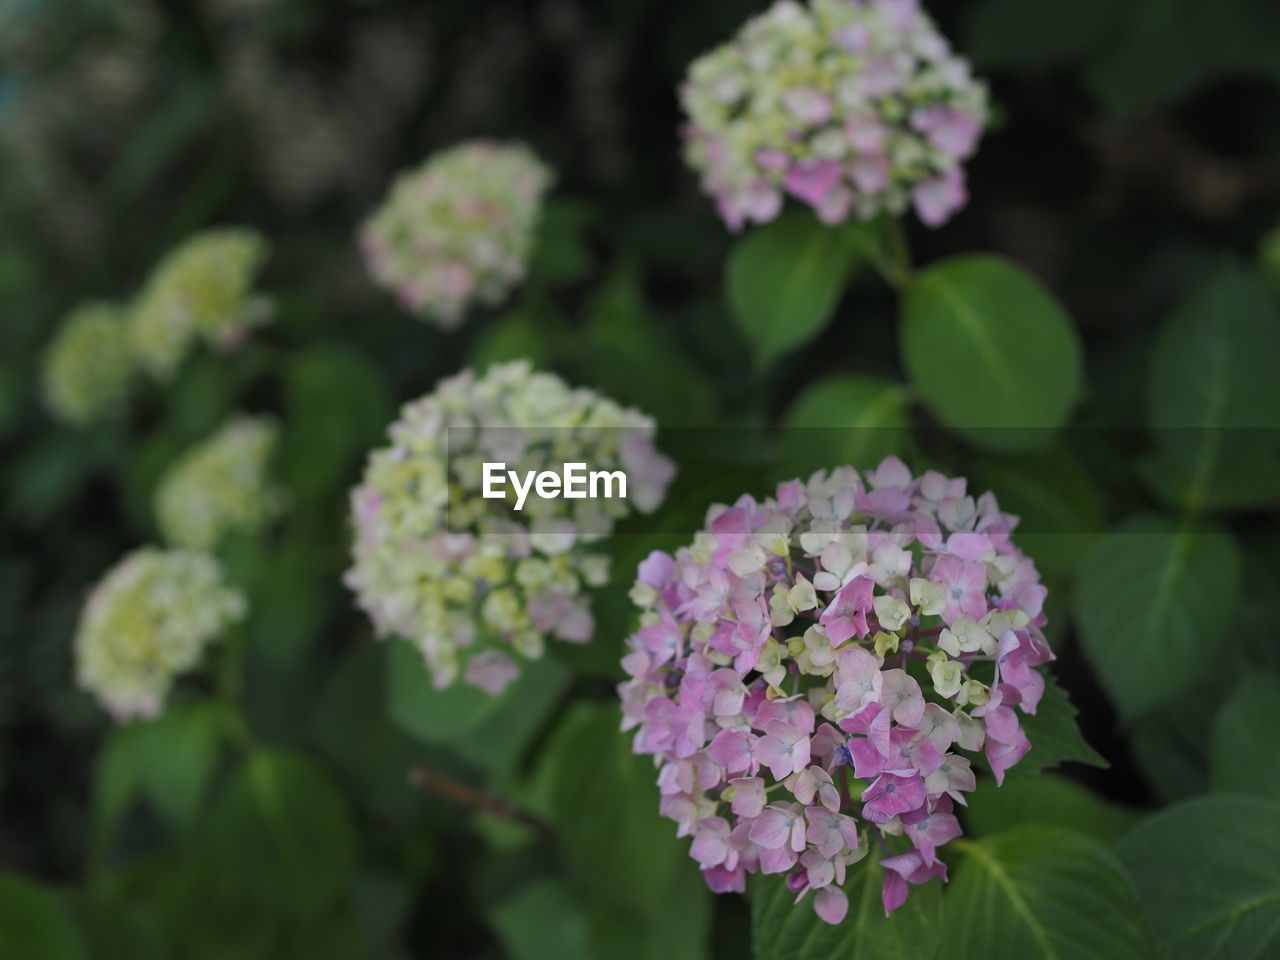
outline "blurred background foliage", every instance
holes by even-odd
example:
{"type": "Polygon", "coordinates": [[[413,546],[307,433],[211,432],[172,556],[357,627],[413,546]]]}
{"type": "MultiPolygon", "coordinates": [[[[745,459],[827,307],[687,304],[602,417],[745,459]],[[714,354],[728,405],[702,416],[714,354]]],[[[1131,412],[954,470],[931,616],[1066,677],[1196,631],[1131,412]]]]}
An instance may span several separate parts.
{"type": "MultiPolygon", "coordinates": [[[[999,115],[970,168],[972,204],[942,231],[906,226],[917,264],[990,250],[1017,264],[1051,294],[984,281],[995,316],[1062,315],[1058,341],[996,329],[1001,348],[1031,343],[1065,384],[1027,383],[1013,403],[930,372],[950,325],[919,284],[900,305],[858,248],[783,221],[735,246],[679,159],[675,89],[687,63],[760,8],[748,0],[433,0],[431,4],[382,0],[1,0],[0,5],[0,872],[0,954],[2,958],[742,957],[756,912],[759,957],[808,956],[816,941],[770,918],[771,902],[711,897],[657,809],[652,772],[617,733],[611,685],[632,612],[624,594],[635,562],[653,547],[687,541],[708,503],[837,461],[869,466],[890,451],[967,475],[1025,520],[1023,545],[1047,576],[1058,675],[1106,769],[1080,766],[978,792],[966,825],[977,839],[1016,823],[1068,826],[1120,851],[1161,941],[1179,929],[1166,878],[1203,862],[1169,838],[1230,850],[1239,821],[1277,822],[1276,743],[1268,722],[1280,697],[1278,281],[1280,242],[1262,243],[1280,217],[1280,10],[1271,0],[947,0],[930,5],[943,30],[991,81],[999,115]],[[613,541],[618,583],[597,598],[597,640],[537,665],[501,699],[432,694],[415,653],[402,643],[375,644],[340,580],[350,550],[345,495],[397,407],[459,368],[523,355],[654,414],[683,470],[660,517],[628,526],[613,541]],[[278,414],[283,432],[276,468],[292,507],[269,536],[226,543],[221,556],[251,601],[240,705],[192,683],[159,721],[117,729],[72,681],[70,640],[86,589],[124,551],[156,537],[150,497],[163,469],[237,410],[278,414]],[[408,318],[363,275],[353,230],[397,169],[473,134],[525,139],[560,172],[527,285],[503,308],[447,335],[408,318]],[[274,247],[261,287],[278,301],[277,321],[236,354],[195,351],[171,387],[139,390],[127,419],[80,432],[55,425],[38,404],[39,358],[61,318],[83,298],[129,299],[165,250],[212,223],[260,228],[274,247]],[[520,806],[526,821],[409,783],[412,768],[520,806]],[[1182,803],[1129,829],[1152,809],[1214,790],[1263,796],[1182,803]],[[969,426],[1012,427],[1066,425],[1019,436],[969,426]]],[[[1280,890],[1280,851],[1271,851],[1259,893],[1231,874],[1217,880],[1242,902],[1280,890]]],[[[1220,956],[1267,956],[1275,941],[1225,941],[1220,956]]],[[[1021,833],[1014,840],[1069,852],[1075,840],[1021,833]]],[[[1067,742],[1058,757],[1091,760],[1090,748],[1067,742]]]]}

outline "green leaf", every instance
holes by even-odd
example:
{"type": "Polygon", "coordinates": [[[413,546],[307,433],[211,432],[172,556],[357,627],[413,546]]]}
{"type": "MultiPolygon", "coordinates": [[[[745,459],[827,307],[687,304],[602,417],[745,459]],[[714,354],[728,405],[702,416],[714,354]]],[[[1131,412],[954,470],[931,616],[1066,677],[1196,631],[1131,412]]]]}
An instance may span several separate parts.
{"type": "Polygon", "coordinates": [[[675,323],[671,315],[651,309],[645,298],[642,273],[633,261],[625,260],[618,262],[588,300],[586,334],[576,343],[581,385],[595,387],[622,404],[636,405],[666,427],[699,425],[708,422],[714,405],[712,385],[708,377],[689,359],[687,352],[674,335],[675,323]]]}
{"type": "Polygon", "coordinates": [[[480,335],[471,351],[471,363],[474,368],[482,371],[492,364],[524,359],[539,367],[551,365],[551,346],[547,338],[538,328],[536,312],[532,309],[516,307],[506,312],[496,320],[480,335]]]}
{"type": "Polygon", "coordinates": [[[646,914],[614,898],[596,893],[587,898],[588,942],[591,956],[613,960],[707,960],[710,912],[709,895],[701,874],[687,857],[673,874],[657,914],[646,914]]]}
{"type": "MultiPolygon", "coordinates": [[[[1209,732],[1222,700],[1216,690],[1206,695],[1202,689],[1196,697],[1176,697],[1163,703],[1144,714],[1134,722],[1129,733],[1130,751],[1139,769],[1157,797],[1168,803],[1209,791],[1209,732]]],[[[1213,670],[1207,679],[1216,686],[1220,681],[1213,670]]]]}
{"type": "Polygon", "coordinates": [[[1148,418],[1165,455],[1150,466],[1155,486],[1167,497],[1174,496],[1191,510],[1251,508],[1280,500],[1280,317],[1265,285],[1237,263],[1225,260],[1169,317],[1154,347],[1148,388],[1148,418]]]}
{"type": "Polygon", "coordinates": [[[1238,597],[1239,564],[1235,544],[1225,533],[1177,528],[1164,518],[1134,518],[1101,539],[1085,559],[1076,585],[1075,612],[1085,652],[1122,718],[1128,722],[1190,685],[1221,645],[1238,597]]]}
{"type": "Polygon", "coordinates": [[[346,883],[356,860],[357,840],[343,798],[330,779],[306,759],[282,751],[262,750],[251,755],[218,795],[209,816],[209,837],[215,859],[253,898],[309,917],[326,909],[346,883]]]}
{"type": "Polygon", "coordinates": [[[109,833],[132,803],[143,798],[175,827],[188,827],[193,821],[205,797],[218,760],[224,708],[211,702],[187,705],[172,704],[155,720],[133,722],[113,730],[105,743],[96,768],[94,805],[97,828],[109,833]]]}
{"type": "Polygon", "coordinates": [[[1086,742],[1075,719],[1078,711],[1071,703],[1067,693],[1052,675],[1046,675],[1044,694],[1033,716],[1019,712],[1018,717],[1031,745],[1031,749],[1020,762],[1006,772],[1006,781],[1031,775],[1069,761],[1105,768],[1109,766],[1106,760],[1086,742]]]}
{"type": "Polygon", "coordinates": [[[848,229],[827,228],[808,211],[788,211],[770,224],[754,228],[735,244],[728,260],[725,277],[727,302],[737,322],[753,344],[761,367],[815,338],[832,318],[851,271],[860,258],[859,246],[848,229]]]}
{"type": "Polygon", "coordinates": [[[793,403],[784,418],[783,458],[790,476],[805,476],[818,469],[847,464],[863,469],[873,468],[886,456],[903,453],[907,437],[909,392],[903,385],[881,378],[844,375],[825,378],[810,385],[793,403]]]}
{"type": "Polygon", "coordinates": [[[186,827],[192,823],[199,810],[215,770],[219,754],[221,719],[219,705],[207,704],[171,707],[155,720],[143,725],[137,746],[141,749],[140,764],[140,787],[148,801],[175,826],[186,827]]]}
{"type": "Polygon", "coordinates": [[[1077,960],[1083,958],[1127,960],[1155,956],[1150,933],[1143,923],[1134,887],[1117,857],[1096,841],[1072,831],[1043,826],[1022,826],[979,840],[958,840],[952,844],[965,856],[955,870],[946,895],[940,957],[944,960],[1001,957],[1077,960]]]}
{"type": "Polygon", "coordinates": [[[540,660],[523,664],[521,675],[496,697],[458,679],[444,690],[434,688],[421,653],[405,640],[394,639],[388,662],[389,703],[391,716],[398,725],[426,743],[445,745],[480,768],[493,773],[505,772],[513,765],[538,730],[538,725],[555,704],[568,683],[567,671],[549,654],[540,660]]]}
{"type": "Polygon", "coordinates": [[[161,924],[146,905],[129,902],[122,895],[111,899],[91,900],[86,904],[85,927],[92,957],[114,958],[119,957],[131,960],[166,960],[174,954],[166,942],[161,924]]]}
{"type": "Polygon", "coordinates": [[[1216,796],[1188,800],[1146,819],[1121,841],[1116,851],[1137,884],[1144,911],[1161,942],[1162,955],[1170,960],[1198,960],[1205,957],[1228,957],[1237,960],[1262,960],[1280,955],[1280,829],[1280,802],[1263,798],[1216,796]]]}
{"type": "Polygon", "coordinates": [[[530,263],[530,277],[551,286],[570,284],[589,276],[593,266],[593,258],[584,236],[586,227],[591,217],[590,207],[582,202],[560,199],[552,199],[546,203],[539,217],[536,239],[530,263]]]}
{"type": "Polygon", "coordinates": [[[171,387],[165,408],[169,431],[184,446],[203,441],[215,430],[234,407],[236,388],[231,368],[225,358],[206,352],[196,352],[184,361],[171,387]]]}
{"type": "Polygon", "coordinates": [[[61,899],[43,887],[11,874],[0,872],[0,960],[81,960],[88,956],[82,935],[75,921],[61,899]]]}
{"type": "Polygon", "coordinates": [[[101,840],[113,830],[121,817],[138,796],[142,773],[142,751],[139,746],[144,737],[143,726],[139,724],[130,724],[112,730],[102,746],[95,767],[93,801],[95,826],[101,840]]]}
{"type": "Polygon", "coordinates": [[[983,446],[998,449],[1042,448],[1067,418],[1081,391],[1081,348],[1066,313],[1038,281],[1012,263],[992,255],[969,255],[943,261],[917,273],[906,290],[901,331],[903,361],[925,404],[942,423],[983,446]]]}
{"type": "Polygon", "coordinates": [[[687,851],[688,841],[676,839],[673,824],[659,816],[655,769],[650,762],[631,753],[629,736],[619,731],[617,707],[580,703],[565,714],[546,746],[536,780],[545,786],[554,818],[561,831],[564,853],[589,900],[588,935],[593,956],[696,959],[703,955],[709,924],[709,893],[687,851]],[[652,940],[654,930],[661,930],[661,951],[652,940]]]}
{"type": "Polygon", "coordinates": [[[755,960],[826,960],[833,957],[856,957],[860,960],[896,960],[903,957],[933,957],[937,951],[942,921],[942,883],[933,882],[913,887],[906,903],[886,918],[881,899],[884,870],[870,857],[851,867],[843,888],[850,901],[846,917],[839,925],[830,925],[816,916],[810,897],[796,905],[795,894],[788,890],[784,878],[771,876],[752,877],[750,892],[752,939],[755,960]]]}
{"type": "Polygon", "coordinates": [[[562,883],[548,879],[537,879],[489,910],[490,921],[512,960],[544,960],[551,957],[560,960],[586,960],[590,956],[587,950],[586,927],[580,904],[562,883]]]}
{"type": "Polygon", "coordinates": [[[1210,758],[1212,786],[1216,791],[1255,794],[1280,800],[1280,740],[1274,732],[1274,714],[1280,702],[1280,682],[1272,673],[1257,672],[1246,675],[1213,723],[1210,758]]]}
{"type": "Polygon", "coordinates": [[[292,357],[285,372],[285,413],[279,460],[283,480],[300,501],[320,500],[340,483],[348,482],[351,469],[369,447],[378,442],[394,408],[382,373],[362,354],[338,343],[314,346],[292,357]]]}
{"type": "Polygon", "coordinates": [[[387,660],[391,653],[389,644],[368,642],[357,644],[334,665],[315,697],[309,730],[324,755],[354,794],[377,816],[397,825],[408,827],[421,817],[421,799],[415,791],[406,790],[406,773],[414,764],[424,762],[425,747],[399,725],[393,722],[387,710],[369,708],[371,704],[385,704],[388,681],[387,660]]]}
{"type": "Polygon", "coordinates": [[[1023,823],[1062,827],[1086,834],[1111,847],[1132,827],[1134,816],[1126,810],[1110,803],[1079,784],[1056,775],[1014,779],[997,788],[993,780],[981,780],[963,813],[966,830],[979,838],[1023,823]]]}
{"type": "Polygon", "coordinates": [[[160,180],[164,171],[175,161],[184,147],[210,122],[212,102],[217,92],[212,77],[193,73],[167,85],[164,100],[151,111],[146,122],[122,143],[114,164],[106,178],[106,191],[128,202],[140,195],[146,186],[160,180]]]}
{"type": "MultiPolygon", "coordinates": [[[[434,743],[450,743],[478,726],[498,709],[503,696],[493,697],[476,687],[457,681],[441,691],[433,685],[422,653],[406,640],[393,637],[388,662],[389,706],[392,718],[402,727],[424,741],[434,743]]],[[[514,682],[507,692],[515,688],[514,682]]]]}

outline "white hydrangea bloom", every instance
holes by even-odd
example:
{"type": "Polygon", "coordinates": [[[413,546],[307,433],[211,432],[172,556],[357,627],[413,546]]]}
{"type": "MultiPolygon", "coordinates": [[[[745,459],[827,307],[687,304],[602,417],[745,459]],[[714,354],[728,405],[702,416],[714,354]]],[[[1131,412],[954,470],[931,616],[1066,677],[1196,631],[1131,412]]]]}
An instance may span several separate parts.
{"type": "Polygon", "coordinates": [[[419,646],[437,686],[449,686],[463,670],[467,681],[495,693],[517,673],[515,658],[538,659],[548,637],[582,643],[591,639],[593,621],[585,588],[607,581],[607,559],[590,548],[633,508],[648,513],[660,505],[675,466],[653,448],[654,423],[649,417],[520,362],[493,366],[479,378],[469,370],[440,383],[434,392],[405,406],[389,431],[390,445],[372,452],[362,483],[353,490],[354,563],[346,578],[379,635],[400,635],[419,646]],[[628,480],[627,499],[529,499],[518,513],[509,500],[484,499],[481,462],[505,462],[511,470],[557,470],[566,462],[586,462],[595,470],[625,470],[628,480]]]}
{"type": "Polygon", "coordinates": [[[78,306],[65,321],[46,353],[43,372],[43,393],[46,406],[56,419],[80,427],[117,416],[124,410],[134,365],[128,332],[121,309],[109,303],[93,302],[78,306]]]}
{"type": "Polygon", "coordinates": [[[278,427],[271,418],[239,416],[224,424],[216,433],[181,457],[167,472],[155,492],[155,510],[163,538],[172,545],[198,550],[214,550],[222,536],[232,530],[252,533],[279,514],[285,493],[270,482],[269,468],[278,438],[278,427]]]}
{"type": "Polygon", "coordinates": [[[243,594],[228,586],[216,561],[200,553],[142,548],[127,555],[94,587],[83,610],[75,642],[77,682],[93,693],[118,721],[159,714],[176,677],[198,666],[206,648],[246,613],[243,594]]]}
{"type": "Polygon", "coordinates": [[[268,242],[258,233],[248,229],[230,227],[207,230],[192,236],[175,248],[156,266],[132,308],[131,327],[135,351],[142,366],[158,380],[171,379],[196,337],[222,349],[237,345],[249,328],[271,319],[271,301],[254,293],[253,286],[268,253],[268,242]]]}

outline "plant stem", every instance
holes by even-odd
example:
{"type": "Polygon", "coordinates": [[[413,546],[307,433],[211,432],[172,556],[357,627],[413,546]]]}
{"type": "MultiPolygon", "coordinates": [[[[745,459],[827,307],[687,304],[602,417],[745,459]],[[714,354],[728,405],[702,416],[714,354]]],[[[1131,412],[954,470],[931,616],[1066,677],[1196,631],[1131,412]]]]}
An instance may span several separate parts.
{"type": "Polygon", "coordinates": [[[913,269],[905,232],[901,220],[897,217],[890,217],[887,221],[885,230],[890,256],[900,280],[899,286],[905,285],[910,279],[913,269]]]}
{"type": "Polygon", "coordinates": [[[900,292],[910,280],[912,269],[910,254],[902,224],[899,218],[885,214],[872,227],[873,236],[870,242],[860,245],[877,271],[889,286],[900,292]]]}
{"type": "Polygon", "coordinates": [[[537,814],[519,807],[502,798],[486,794],[423,767],[413,767],[409,772],[409,782],[417,788],[444,796],[491,816],[523,824],[550,839],[554,839],[557,831],[553,824],[537,814]]]}

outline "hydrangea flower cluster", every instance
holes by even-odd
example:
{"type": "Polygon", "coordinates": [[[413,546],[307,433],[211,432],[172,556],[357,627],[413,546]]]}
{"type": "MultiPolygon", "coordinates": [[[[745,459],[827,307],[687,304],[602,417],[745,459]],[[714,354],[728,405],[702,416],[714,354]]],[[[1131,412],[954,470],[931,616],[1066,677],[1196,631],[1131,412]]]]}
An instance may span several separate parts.
{"type": "Polygon", "coordinates": [[[811,206],[821,221],[829,225],[903,212],[910,203],[924,223],[938,227],[967,202],[963,161],[972,155],[987,117],[987,88],[972,78],[968,62],[955,55],[916,0],[812,0],[807,7],[794,0],[783,0],[747,23],[734,39],[694,61],[680,95],[686,115],[686,156],[730,229],[774,219],[788,194],[811,206]]]}
{"type": "Polygon", "coordinates": [[[140,363],[157,379],[169,380],[197,337],[224,350],[239,345],[249,328],[269,321],[272,307],[268,298],[254,294],[253,286],[269,251],[267,241],[257,232],[243,228],[228,227],[208,230],[192,236],[172,251],[156,266],[132,308],[131,326],[134,344],[140,363]]]}
{"type": "Polygon", "coordinates": [[[66,320],[46,353],[43,374],[43,392],[46,405],[52,415],[65,423],[82,426],[118,415],[124,410],[134,366],[128,330],[118,307],[102,302],[90,302],[77,307],[66,320]]]}
{"type": "Polygon", "coordinates": [[[383,204],[362,227],[360,238],[368,269],[378,283],[396,294],[405,308],[448,329],[460,324],[471,304],[497,305],[524,278],[543,197],[553,180],[553,174],[526,145],[474,140],[437,153],[419,168],[400,174],[383,204]]]}
{"type": "Polygon", "coordinates": [[[782,484],[763,504],[745,495],[731,507],[712,506],[705,530],[673,556],[655,551],[641,564],[632,597],[644,611],[623,663],[630,678],[620,686],[625,729],[635,729],[634,751],[655,756],[663,814],[676,822],[713,891],[743,891],[748,872],[782,873],[799,900],[812,891],[817,914],[832,924],[843,919],[848,901],[841,888],[848,867],[877,849],[884,872],[882,900],[887,914],[905,901],[909,886],[947,875],[937,849],[962,831],[953,810],[976,785],[968,752],[982,751],[997,781],[1031,749],[1016,712],[1034,713],[1045,686],[1037,666],[1054,658],[1042,634],[1045,593],[1034,564],[1009,539],[1018,519],[1000,511],[994,495],[968,496],[965,481],[930,472],[916,478],[892,456],[864,477],[849,466],[782,484]],[[906,837],[910,845],[895,854],[885,836],[906,837]]]}
{"type": "Polygon", "coordinates": [[[516,658],[539,659],[549,637],[581,644],[592,638],[593,620],[585,590],[608,580],[608,559],[590,548],[633,508],[646,514],[658,508],[675,466],[653,448],[654,421],[590,390],[571,387],[555,375],[533,371],[526,361],[491,366],[482,377],[466,371],[441,382],[434,392],[405,406],[389,430],[390,445],[372,452],[363,481],[351,496],[355,529],[354,564],[345,578],[380,636],[399,635],[419,647],[437,687],[448,687],[461,672],[467,682],[496,695],[519,673],[516,658]],[[508,500],[483,498],[482,462],[505,462],[512,471],[556,470],[565,462],[586,462],[595,470],[624,470],[628,479],[627,499],[558,499],[529,497],[519,513],[508,500]]]}
{"type": "Polygon", "coordinates": [[[155,491],[155,509],[162,534],[168,543],[191,550],[213,550],[224,535],[232,531],[253,533],[276,516],[283,507],[284,492],[270,482],[269,468],[280,431],[272,419],[240,416],[223,425],[216,433],[180,458],[168,471],[155,491]]]}
{"type": "Polygon", "coordinates": [[[93,693],[118,721],[153,716],[160,712],[176,677],[198,665],[207,646],[245,615],[245,597],[226,583],[219,565],[211,557],[193,552],[142,548],[127,555],[94,587],[83,610],[75,642],[77,681],[93,693]]]}

